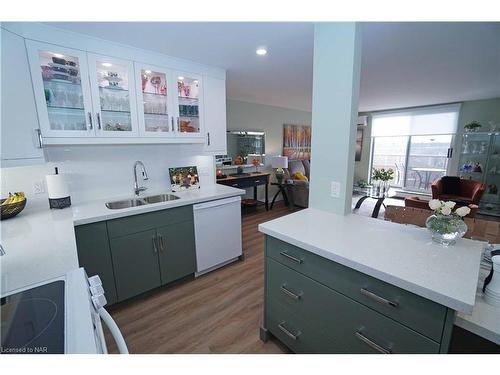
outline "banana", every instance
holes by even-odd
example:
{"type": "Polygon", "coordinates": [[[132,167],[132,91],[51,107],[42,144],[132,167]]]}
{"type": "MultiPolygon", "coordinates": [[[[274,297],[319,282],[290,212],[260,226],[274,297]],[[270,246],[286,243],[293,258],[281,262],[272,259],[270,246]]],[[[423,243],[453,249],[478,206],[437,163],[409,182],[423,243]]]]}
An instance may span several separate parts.
{"type": "Polygon", "coordinates": [[[17,203],[22,201],[25,200],[25,196],[24,192],[17,192],[13,194],[9,192],[9,196],[8,197],[1,205],[7,205],[17,203]]]}

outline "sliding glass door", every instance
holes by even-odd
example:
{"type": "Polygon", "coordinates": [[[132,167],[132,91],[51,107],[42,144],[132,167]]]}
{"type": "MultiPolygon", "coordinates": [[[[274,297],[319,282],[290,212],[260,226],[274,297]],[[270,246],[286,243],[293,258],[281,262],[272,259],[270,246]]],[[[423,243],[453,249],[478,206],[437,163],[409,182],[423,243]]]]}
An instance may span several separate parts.
{"type": "Polygon", "coordinates": [[[390,184],[393,186],[404,188],[406,165],[406,159],[408,143],[408,136],[399,136],[395,137],[372,137],[372,169],[393,169],[395,172],[394,177],[390,184]]]}
{"type": "Polygon", "coordinates": [[[398,111],[375,114],[372,118],[372,142],[371,169],[393,169],[395,173],[391,185],[405,190],[429,193],[433,181],[447,174],[448,162],[451,155],[451,147],[456,128],[459,109],[459,105],[447,105],[436,107],[421,108],[404,111],[398,111]]]}
{"type": "Polygon", "coordinates": [[[449,150],[451,146],[452,139],[452,135],[433,135],[429,136],[410,136],[409,149],[407,161],[407,169],[404,187],[408,190],[428,192],[433,181],[445,175],[447,171],[449,157],[449,150]]]}

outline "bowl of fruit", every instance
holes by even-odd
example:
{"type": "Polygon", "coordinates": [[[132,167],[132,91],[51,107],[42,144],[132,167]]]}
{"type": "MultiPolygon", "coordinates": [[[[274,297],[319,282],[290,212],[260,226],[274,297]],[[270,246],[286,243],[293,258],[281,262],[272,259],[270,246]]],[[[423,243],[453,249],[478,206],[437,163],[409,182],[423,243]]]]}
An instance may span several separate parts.
{"type": "Polygon", "coordinates": [[[23,192],[19,192],[15,193],[9,193],[9,196],[5,199],[0,199],[0,206],[1,220],[12,218],[18,214],[25,208],[27,200],[23,192]]]}

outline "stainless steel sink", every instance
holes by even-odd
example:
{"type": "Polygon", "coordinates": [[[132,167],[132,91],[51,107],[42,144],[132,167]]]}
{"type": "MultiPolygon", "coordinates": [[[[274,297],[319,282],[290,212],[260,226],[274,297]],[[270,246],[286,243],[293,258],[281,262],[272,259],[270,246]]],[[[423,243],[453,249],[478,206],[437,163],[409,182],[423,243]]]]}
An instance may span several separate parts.
{"type": "Polygon", "coordinates": [[[180,198],[176,195],[170,194],[160,194],[156,195],[138,198],[122,200],[104,203],[108,209],[122,209],[134,207],[141,206],[149,204],[165,202],[175,200],[180,198]]]}
{"type": "Polygon", "coordinates": [[[148,203],[141,199],[128,199],[126,200],[122,200],[118,201],[108,202],[105,204],[108,209],[121,209],[139,206],[145,205],[148,203]]]}
{"type": "Polygon", "coordinates": [[[149,197],[145,197],[142,199],[148,203],[146,204],[165,202],[179,199],[179,197],[175,195],[171,194],[157,194],[159,195],[147,196],[149,197]]]}

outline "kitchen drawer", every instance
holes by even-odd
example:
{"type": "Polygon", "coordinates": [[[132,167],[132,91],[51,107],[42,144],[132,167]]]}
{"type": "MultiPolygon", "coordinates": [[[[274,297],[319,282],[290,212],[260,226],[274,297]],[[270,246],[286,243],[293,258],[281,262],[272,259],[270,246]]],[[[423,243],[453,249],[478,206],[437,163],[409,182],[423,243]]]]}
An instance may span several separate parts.
{"type": "MultiPolygon", "coordinates": [[[[277,324],[284,322],[291,332],[321,332],[317,347],[308,343],[307,348],[323,352],[324,342],[328,342],[329,347],[327,352],[336,353],[376,353],[386,350],[391,353],[439,353],[440,345],[436,342],[375,311],[301,274],[267,257],[266,262],[266,324],[270,327],[274,327],[271,333],[276,334],[277,324]]],[[[300,334],[298,339],[292,341],[300,341],[300,334]]]]}
{"type": "Polygon", "coordinates": [[[274,303],[268,306],[267,329],[277,338],[295,353],[300,353],[304,354],[311,353],[319,354],[340,353],[341,349],[338,345],[336,340],[327,336],[323,335],[321,330],[317,330],[308,325],[288,309],[278,303],[274,303]]]}
{"type": "Polygon", "coordinates": [[[108,232],[110,238],[114,238],[153,229],[162,226],[188,221],[193,221],[192,205],[191,205],[172,208],[168,208],[163,210],[125,217],[108,221],[108,232]]]}
{"type": "Polygon", "coordinates": [[[438,342],[441,340],[447,308],[424,298],[344,266],[297,247],[266,235],[266,255],[287,266],[391,318],[438,342]]]}

